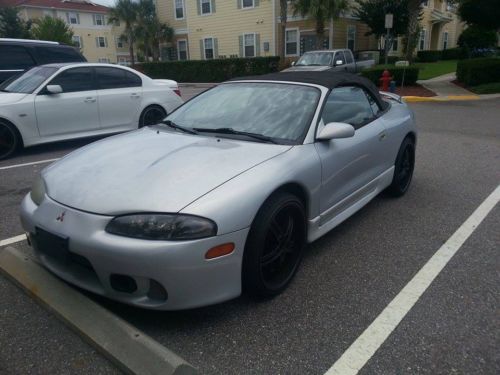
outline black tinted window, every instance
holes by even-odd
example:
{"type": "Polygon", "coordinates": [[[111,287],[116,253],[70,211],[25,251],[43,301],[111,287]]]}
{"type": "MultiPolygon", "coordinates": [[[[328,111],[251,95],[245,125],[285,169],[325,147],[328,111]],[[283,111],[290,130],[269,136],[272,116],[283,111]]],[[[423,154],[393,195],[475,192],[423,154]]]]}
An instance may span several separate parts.
{"type": "Polygon", "coordinates": [[[377,103],[370,94],[366,93],[368,94],[366,94],[371,107],[372,108],[372,112],[376,115],[378,115],[381,110],[378,104],[377,103]]]}
{"type": "Polygon", "coordinates": [[[36,46],[35,49],[39,60],[39,64],[43,64],[65,62],[80,62],[85,61],[83,57],[72,47],[54,46],[36,46]]]}
{"type": "Polygon", "coordinates": [[[77,68],[69,69],[57,75],[54,79],[50,81],[49,85],[60,85],[62,88],[64,93],[71,92],[94,90],[92,72],[91,68],[81,67],[83,68],[77,68]]]}
{"type": "Polygon", "coordinates": [[[364,90],[358,87],[338,87],[340,88],[333,89],[328,98],[323,111],[322,117],[325,124],[332,122],[341,122],[351,124],[357,129],[371,120],[374,116],[369,102],[364,90]]]}
{"type": "Polygon", "coordinates": [[[338,61],[341,61],[341,64],[345,64],[345,60],[344,53],[341,51],[340,51],[335,54],[334,64],[335,63],[336,65],[338,61]]]}
{"type": "Polygon", "coordinates": [[[18,46],[0,45],[0,70],[6,70],[27,69],[35,65],[36,65],[33,59],[24,46],[18,46]]]}
{"type": "Polygon", "coordinates": [[[349,65],[349,63],[353,63],[353,57],[351,52],[350,51],[346,51],[345,53],[346,61],[349,65]]]}
{"type": "Polygon", "coordinates": [[[115,68],[101,67],[97,67],[96,70],[98,86],[99,89],[109,89],[131,87],[137,87],[142,85],[142,81],[140,77],[134,74],[123,69],[115,68]]]}

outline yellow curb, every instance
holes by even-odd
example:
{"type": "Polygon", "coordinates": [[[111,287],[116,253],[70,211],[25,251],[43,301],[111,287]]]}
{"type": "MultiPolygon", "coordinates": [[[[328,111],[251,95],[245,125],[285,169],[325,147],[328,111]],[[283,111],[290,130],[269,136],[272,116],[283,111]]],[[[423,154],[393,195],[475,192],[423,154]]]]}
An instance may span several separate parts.
{"type": "Polygon", "coordinates": [[[403,96],[403,99],[407,102],[437,102],[450,101],[473,100],[478,100],[481,98],[477,95],[455,95],[457,96],[431,97],[409,96],[403,96]]]}

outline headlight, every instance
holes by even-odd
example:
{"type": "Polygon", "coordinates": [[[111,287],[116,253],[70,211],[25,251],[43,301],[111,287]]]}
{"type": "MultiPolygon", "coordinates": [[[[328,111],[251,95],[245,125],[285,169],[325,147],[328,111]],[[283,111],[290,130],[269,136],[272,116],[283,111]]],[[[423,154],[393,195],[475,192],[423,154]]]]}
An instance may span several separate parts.
{"type": "Polygon", "coordinates": [[[36,205],[40,205],[41,203],[44,198],[46,191],[45,184],[41,176],[39,175],[38,175],[32,186],[32,189],[30,195],[32,200],[36,205]]]}
{"type": "Polygon", "coordinates": [[[217,227],[215,223],[208,219],[196,216],[176,214],[136,214],[116,217],[109,222],[105,228],[106,232],[117,235],[135,238],[153,240],[188,240],[204,238],[216,235],[217,231],[217,227]]]}

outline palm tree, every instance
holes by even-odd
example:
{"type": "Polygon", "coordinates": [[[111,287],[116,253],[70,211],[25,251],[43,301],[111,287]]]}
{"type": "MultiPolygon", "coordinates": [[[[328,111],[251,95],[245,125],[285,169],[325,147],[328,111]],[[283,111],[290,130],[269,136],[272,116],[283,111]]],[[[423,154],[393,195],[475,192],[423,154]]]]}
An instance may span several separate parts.
{"type": "Polygon", "coordinates": [[[134,50],[135,35],[134,34],[135,28],[134,26],[137,19],[138,9],[138,4],[130,0],[117,0],[115,6],[111,8],[109,14],[108,23],[112,23],[116,24],[123,21],[125,31],[124,33],[126,36],[129,47],[129,51],[132,65],[135,65],[134,50]]]}
{"type": "Polygon", "coordinates": [[[296,0],[293,4],[294,14],[299,14],[302,16],[308,16],[316,21],[316,49],[322,49],[325,38],[325,24],[330,20],[338,18],[341,12],[349,9],[349,0],[296,0]]]}
{"type": "Polygon", "coordinates": [[[420,33],[420,21],[422,9],[421,6],[424,1],[422,0],[408,0],[408,25],[407,32],[405,38],[405,60],[412,62],[413,58],[414,51],[416,47],[420,33]]]}

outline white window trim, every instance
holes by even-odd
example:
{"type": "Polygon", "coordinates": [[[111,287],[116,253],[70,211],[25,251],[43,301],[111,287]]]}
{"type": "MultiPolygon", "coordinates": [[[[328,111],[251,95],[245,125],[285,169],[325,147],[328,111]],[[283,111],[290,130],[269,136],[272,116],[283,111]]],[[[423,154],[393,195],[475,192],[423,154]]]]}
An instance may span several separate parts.
{"type": "Polygon", "coordinates": [[[106,21],[105,16],[104,14],[94,13],[92,19],[93,17],[93,19],[94,26],[103,27],[101,26],[106,26],[106,21]],[[97,21],[97,19],[98,17],[102,18],[102,24],[98,24],[97,21]]]}
{"type": "Polygon", "coordinates": [[[285,51],[285,56],[287,57],[300,56],[300,31],[298,27],[296,28],[286,28],[285,33],[285,47],[284,45],[285,51]],[[297,31],[296,43],[297,45],[297,50],[296,54],[287,54],[286,51],[286,43],[287,45],[286,33],[289,31],[297,31]]]}
{"type": "Polygon", "coordinates": [[[243,57],[255,57],[257,56],[256,39],[256,33],[244,33],[243,36],[243,57]],[[245,40],[245,36],[247,36],[248,35],[253,35],[253,39],[254,55],[252,56],[246,56],[246,51],[245,46],[246,48],[245,40]]]}
{"type": "Polygon", "coordinates": [[[418,44],[418,50],[426,50],[427,44],[427,33],[426,29],[422,29],[419,37],[418,44]],[[423,48],[420,48],[421,44],[422,36],[422,32],[423,34],[423,48]]]}
{"type": "MultiPolygon", "coordinates": [[[[209,0],[208,1],[210,8],[210,12],[208,13],[203,13],[203,1],[201,0],[197,0],[200,4],[200,16],[205,16],[212,15],[212,2],[213,1],[209,0]]],[[[204,39],[206,39],[205,37],[204,39]]]]}
{"type": "Polygon", "coordinates": [[[211,36],[207,37],[204,37],[203,40],[203,60],[211,60],[215,59],[215,41],[214,43],[215,38],[211,36]],[[208,40],[206,39],[211,39],[212,41],[212,47],[213,55],[212,59],[207,59],[206,56],[205,40],[208,40]]]}
{"type": "Polygon", "coordinates": [[[76,25],[80,24],[79,19],[79,17],[78,12],[68,12],[68,23],[71,25],[76,25]],[[75,18],[76,22],[74,23],[71,22],[71,17],[72,19],[71,15],[74,14],[75,16],[75,18]]]}
{"type": "Polygon", "coordinates": [[[183,38],[184,39],[178,39],[176,43],[177,47],[177,55],[178,61],[185,61],[189,60],[189,52],[187,39],[183,38]],[[180,57],[180,53],[179,42],[183,42],[181,41],[185,42],[186,46],[186,60],[181,60],[180,57]]]}
{"type": "Polygon", "coordinates": [[[444,31],[443,34],[443,42],[442,46],[444,51],[445,47],[445,43],[446,45],[446,49],[448,49],[449,41],[449,33],[448,31],[444,31]]]}
{"type": "Polygon", "coordinates": [[[73,43],[75,40],[73,39],[78,38],[78,42],[79,46],[76,48],[80,48],[80,49],[82,48],[81,37],[82,36],[77,35],[73,35],[72,38],[73,43]]]}
{"type": "MultiPolygon", "coordinates": [[[[177,16],[176,9],[177,9],[176,5],[176,1],[175,0],[173,1],[174,11],[174,16],[175,20],[184,20],[186,15],[186,11],[185,0],[182,0],[183,17],[181,18],[177,18],[177,16]]],[[[200,4],[200,14],[201,12],[201,2],[200,4]]]]}
{"type": "Polygon", "coordinates": [[[246,7],[245,8],[243,0],[241,0],[241,9],[243,10],[254,9],[255,7],[255,0],[252,0],[252,6],[246,7]]]}
{"type": "Polygon", "coordinates": [[[97,48],[108,48],[106,37],[102,36],[98,36],[95,38],[98,38],[97,48]],[[102,38],[104,42],[104,46],[101,46],[100,43],[100,38],[102,38]]]}
{"type": "Polygon", "coordinates": [[[125,48],[124,46],[124,42],[119,38],[121,37],[115,36],[115,45],[117,49],[120,49],[125,48]],[[122,45],[121,47],[117,44],[121,43],[122,45]]]}
{"type": "Polygon", "coordinates": [[[354,49],[351,51],[354,52],[356,48],[356,41],[357,43],[356,36],[357,30],[356,25],[347,25],[346,34],[346,49],[349,49],[349,29],[352,28],[350,29],[354,28],[354,49]]]}

